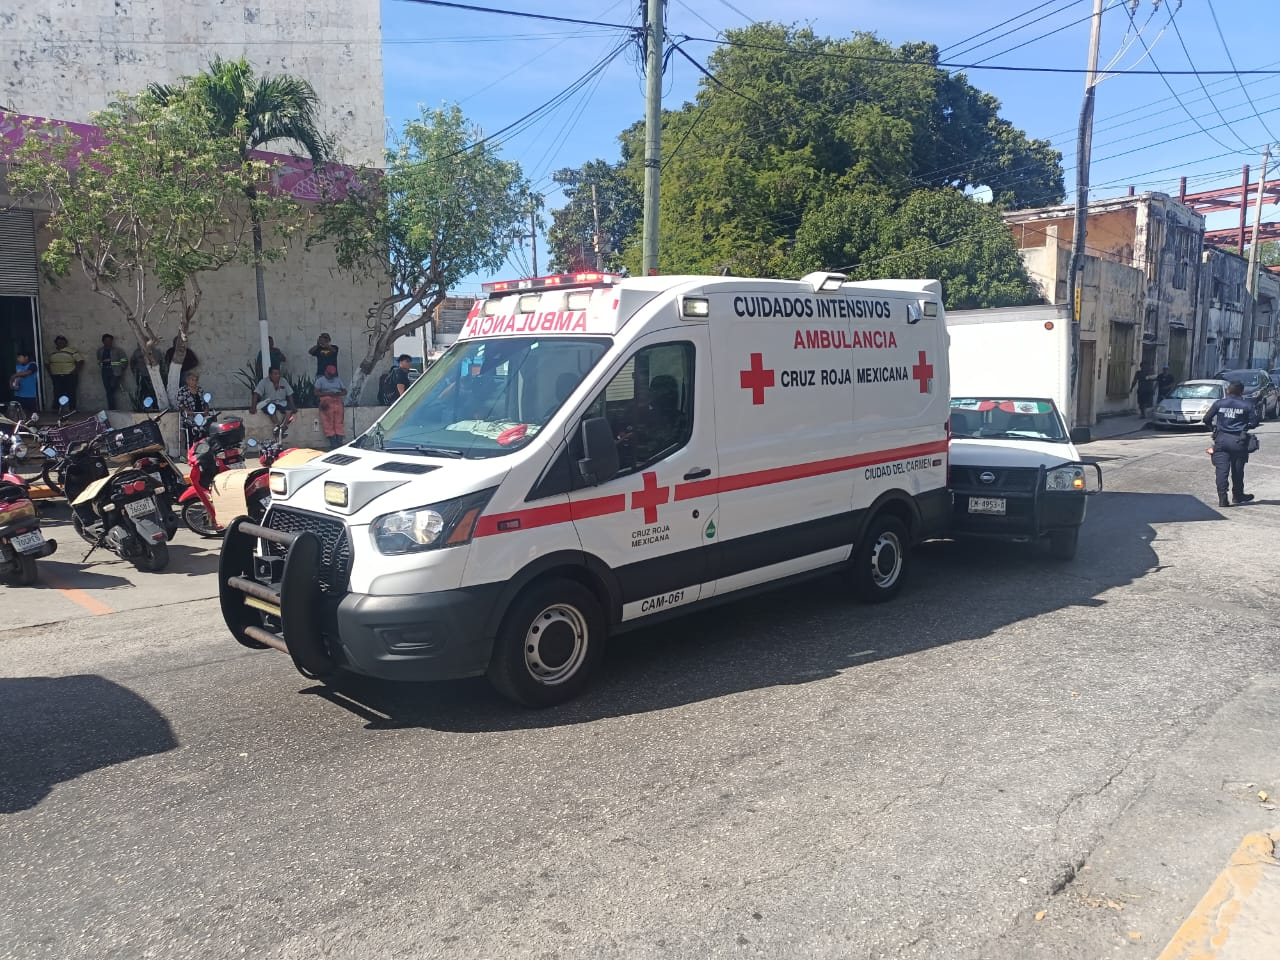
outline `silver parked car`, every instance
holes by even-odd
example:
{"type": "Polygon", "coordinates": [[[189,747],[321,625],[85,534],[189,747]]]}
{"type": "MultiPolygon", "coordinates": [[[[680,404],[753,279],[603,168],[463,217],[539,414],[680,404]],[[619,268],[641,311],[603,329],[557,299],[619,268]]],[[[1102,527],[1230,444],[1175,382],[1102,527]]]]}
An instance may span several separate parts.
{"type": "Polygon", "coordinates": [[[1181,427],[1202,425],[1203,417],[1214,401],[1223,397],[1229,381],[1214,379],[1184,381],[1177,385],[1155,407],[1151,419],[1153,425],[1159,427],[1181,427]]]}

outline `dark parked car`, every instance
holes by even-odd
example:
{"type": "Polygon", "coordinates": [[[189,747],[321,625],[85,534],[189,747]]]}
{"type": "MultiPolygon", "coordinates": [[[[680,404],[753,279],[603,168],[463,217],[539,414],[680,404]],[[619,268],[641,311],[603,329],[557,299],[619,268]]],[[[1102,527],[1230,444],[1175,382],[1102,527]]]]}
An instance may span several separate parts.
{"type": "Polygon", "coordinates": [[[1244,396],[1253,401],[1262,419],[1280,416],[1280,390],[1267,370],[1260,369],[1234,369],[1220,371],[1214,378],[1229,381],[1240,381],[1244,387],[1244,396]]]}

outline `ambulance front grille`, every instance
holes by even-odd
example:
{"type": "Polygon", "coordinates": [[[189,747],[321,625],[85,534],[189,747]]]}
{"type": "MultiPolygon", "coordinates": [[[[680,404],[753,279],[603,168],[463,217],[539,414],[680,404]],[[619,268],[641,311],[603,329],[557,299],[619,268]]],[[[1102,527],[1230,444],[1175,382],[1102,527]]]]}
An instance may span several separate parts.
{"type": "MultiPolygon", "coordinates": [[[[291,533],[309,532],[318,536],[322,544],[320,568],[317,572],[319,583],[322,591],[329,594],[343,594],[347,589],[351,563],[351,546],[345,526],[340,520],[308,512],[281,506],[272,506],[265,519],[265,527],[291,533]]],[[[286,550],[283,546],[263,541],[266,547],[274,556],[285,556],[286,550]]]]}

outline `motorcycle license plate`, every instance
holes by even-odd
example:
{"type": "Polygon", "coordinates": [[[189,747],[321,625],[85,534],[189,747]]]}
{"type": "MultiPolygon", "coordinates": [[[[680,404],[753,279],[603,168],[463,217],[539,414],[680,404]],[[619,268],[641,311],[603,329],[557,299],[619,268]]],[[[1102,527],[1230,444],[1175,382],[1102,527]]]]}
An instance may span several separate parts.
{"type": "Polygon", "coordinates": [[[999,498],[969,497],[968,512],[974,514],[1006,515],[1006,498],[999,498]]]}
{"type": "Polygon", "coordinates": [[[143,499],[127,502],[124,506],[128,516],[133,519],[137,519],[150,516],[156,512],[156,501],[152,498],[143,499]]]}
{"type": "Polygon", "coordinates": [[[44,539],[41,531],[31,531],[20,535],[12,537],[10,541],[12,545],[18,552],[25,553],[31,552],[40,548],[44,543],[44,539]]]}

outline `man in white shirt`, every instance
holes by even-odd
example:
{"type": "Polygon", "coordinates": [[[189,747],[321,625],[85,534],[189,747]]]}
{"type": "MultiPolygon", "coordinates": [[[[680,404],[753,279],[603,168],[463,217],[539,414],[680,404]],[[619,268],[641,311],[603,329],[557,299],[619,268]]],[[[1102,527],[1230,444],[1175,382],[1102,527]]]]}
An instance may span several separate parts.
{"type": "Polygon", "coordinates": [[[285,419],[288,413],[295,411],[292,387],[282,377],[278,367],[270,367],[267,377],[263,378],[253,389],[249,413],[256,413],[259,405],[275,404],[275,410],[272,417],[274,423],[279,424],[285,419]]]}

